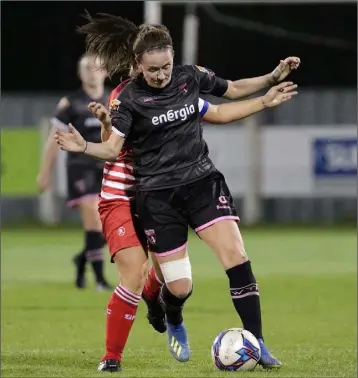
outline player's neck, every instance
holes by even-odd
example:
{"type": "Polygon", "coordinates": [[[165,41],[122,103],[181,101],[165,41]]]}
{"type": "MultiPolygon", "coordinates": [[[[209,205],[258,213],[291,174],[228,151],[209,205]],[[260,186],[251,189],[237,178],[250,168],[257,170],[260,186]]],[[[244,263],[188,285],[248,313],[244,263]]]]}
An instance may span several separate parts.
{"type": "Polygon", "coordinates": [[[85,93],[91,98],[95,100],[100,98],[103,97],[104,91],[104,87],[102,86],[94,87],[83,85],[82,86],[82,87],[85,93]]]}

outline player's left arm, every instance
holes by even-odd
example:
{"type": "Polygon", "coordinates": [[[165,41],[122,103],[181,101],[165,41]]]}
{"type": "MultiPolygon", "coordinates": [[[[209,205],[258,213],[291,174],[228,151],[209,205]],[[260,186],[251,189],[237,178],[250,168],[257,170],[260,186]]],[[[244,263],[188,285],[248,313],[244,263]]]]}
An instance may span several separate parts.
{"type": "Polygon", "coordinates": [[[285,82],[273,87],[263,96],[261,96],[247,100],[233,102],[214,105],[200,98],[198,103],[200,114],[203,120],[209,123],[216,124],[226,124],[231,122],[240,120],[268,108],[277,106],[289,100],[297,94],[297,85],[291,82],[285,82]]]}
{"type": "Polygon", "coordinates": [[[286,78],[292,70],[294,70],[298,68],[300,64],[300,58],[296,57],[288,57],[287,59],[281,60],[279,64],[272,72],[265,75],[251,78],[247,78],[234,81],[228,80],[228,87],[223,97],[233,100],[248,96],[270,86],[277,84],[286,78]]]}
{"type": "Polygon", "coordinates": [[[206,102],[206,108],[205,113],[201,113],[203,120],[208,123],[217,125],[222,124],[227,124],[231,122],[240,120],[265,109],[265,106],[260,96],[258,98],[236,102],[221,104],[217,105],[206,102]]]}

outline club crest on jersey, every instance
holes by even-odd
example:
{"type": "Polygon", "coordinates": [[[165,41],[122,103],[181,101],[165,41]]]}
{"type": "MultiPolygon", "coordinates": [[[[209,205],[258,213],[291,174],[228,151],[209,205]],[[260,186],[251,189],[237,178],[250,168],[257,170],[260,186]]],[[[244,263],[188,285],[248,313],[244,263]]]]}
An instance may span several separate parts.
{"type": "Polygon", "coordinates": [[[196,68],[197,67],[199,71],[206,73],[211,74],[211,71],[206,68],[202,66],[198,66],[197,64],[196,68]]]}
{"type": "Polygon", "coordinates": [[[196,66],[196,68],[200,71],[208,74],[212,76],[216,75],[214,73],[214,72],[204,67],[200,66],[196,66]]]}
{"type": "Polygon", "coordinates": [[[121,103],[118,99],[114,99],[110,101],[109,108],[110,111],[117,111],[119,107],[119,106],[121,103]]]}
{"type": "Polygon", "coordinates": [[[119,227],[118,230],[118,235],[120,236],[124,236],[125,234],[125,228],[123,227],[119,227]]]}

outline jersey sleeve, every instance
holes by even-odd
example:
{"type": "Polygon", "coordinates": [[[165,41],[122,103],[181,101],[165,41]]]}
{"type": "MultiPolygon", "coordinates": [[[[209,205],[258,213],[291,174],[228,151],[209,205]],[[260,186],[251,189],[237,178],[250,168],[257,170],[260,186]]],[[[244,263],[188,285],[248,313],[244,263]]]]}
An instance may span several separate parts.
{"type": "Polygon", "coordinates": [[[194,70],[194,74],[199,84],[200,93],[206,94],[210,94],[214,96],[221,97],[224,95],[228,88],[228,84],[227,80],[217,77],[214,72],[206,68],[199,66],[192,66],[193,70],[194,70]]]}
{"type": "Polygon", "coordinates": [[[58,128],[67,129],[68,125],[71,121],[71,105],[69,100],[67,97],[63,97],[59,102],[57,106],[56,110],[51,119],[51,124],[56,127],[58,128]]]}
{"type": "Polygon", "coordinates": [[[109,110],[112,123],[112,129],[114,133],[123,137],[127,137],[131,131],[133,120],[132,110],[126,97],[121,92],[117,98],[113,99],[109,102],[109,110]]]}
{"type": "Polygon", "coordinates": [[[198,106],[200,114],[201,117],[205,117],[204,116],[208,110],[209,106],[209,103],[205,100],[201,98],[199,98],[198,102],[198,106]]]}

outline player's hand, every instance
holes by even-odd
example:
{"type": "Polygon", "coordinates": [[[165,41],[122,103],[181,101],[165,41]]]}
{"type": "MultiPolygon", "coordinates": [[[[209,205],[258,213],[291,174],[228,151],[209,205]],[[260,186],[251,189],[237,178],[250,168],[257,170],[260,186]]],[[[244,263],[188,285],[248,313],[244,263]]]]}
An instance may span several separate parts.
{"type": "Polygon", "coordinates": [[[296,57],[288,57],[287,59],[281,60],[279,64],[271,74],[270,77],[270,84],[273,85],[278,83],[285,79],[289,74],[292,70],[296,70],[299,67],[300,63],[300,58],[296,57]]]}
{"type": "Polygon", "coordinates": [[[112,127],[111,126],[111,120],[109,112],[107,108],[102,104],[94,102],[91,102],[88,106],[89,111],[99,120],[103,123],[106,128],[112,127]]]}
{"type": "Polygon", "coordinates": [[[51,175],[49,172],[41,171],[40,171],[36,179],[37,186],[40,193],[44,192],[45,191],[50,187],[51,181],[51,175]]]}
{"type": "Polygon", "coordinates": [[[274,107],[284,102],[289,100],[293,97],[298,94],[297,89],[297,85],[292,82],[283,82],[278,85],[273,87],[262,97],[262,101],[265,107],[274,107]]]}
{"type": "Polygon", "coordinates": [[[74,128],[72,124],[69,124],[69,132],[61,131],[62,130],[57,130],[54,137],[61,149],[66,151],[73,152],[84,152],[87,145],[87,143],[78,131],[74,128]]]}

